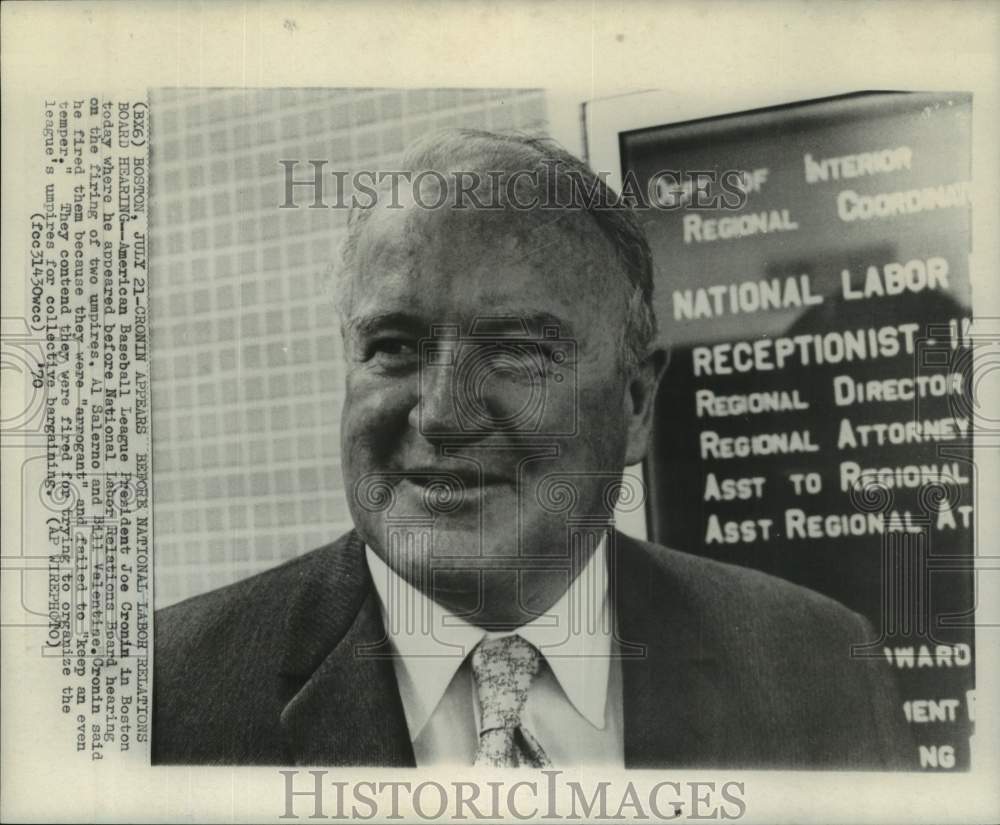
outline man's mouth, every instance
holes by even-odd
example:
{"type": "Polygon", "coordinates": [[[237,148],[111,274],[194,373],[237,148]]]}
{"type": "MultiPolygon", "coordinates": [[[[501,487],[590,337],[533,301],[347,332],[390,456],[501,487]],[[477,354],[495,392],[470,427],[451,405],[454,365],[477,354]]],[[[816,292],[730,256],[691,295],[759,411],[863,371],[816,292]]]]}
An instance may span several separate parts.
{"type": "Polygon", "coordinates": [[[447,487],[452,487],[456,490],[490,487],[507,484],[513,484],[512,478],[492,471],[470,467],[420,467],[404,470],[402,474],[405,480],[421,487],[439,485],[447,487]]]}

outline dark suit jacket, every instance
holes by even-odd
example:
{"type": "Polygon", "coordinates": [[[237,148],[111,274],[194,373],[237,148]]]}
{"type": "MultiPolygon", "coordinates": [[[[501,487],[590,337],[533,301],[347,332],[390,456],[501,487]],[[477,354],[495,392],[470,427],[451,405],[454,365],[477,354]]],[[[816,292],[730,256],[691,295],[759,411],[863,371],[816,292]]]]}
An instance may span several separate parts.
{"type": "MultiPolygon", "coordinates": [[[[880,660],[850,658],[850,645],[872,641],[872,629],[861,617],[828,598],[767,575],[674,551],[613,533],[610,555],[619,640],[627,657],[622,662],[625,755],[627,767],[721,767],[831,769],[882,769],[910,767],[914,750],[888,666],[880,660]]],[[[370,654],[387,649],[379,605],[364,558],[362,540],[353,532],[333,543],[257,576],[158,611],[155,616],[153,761],[157,763],[273,764],[413,766],[414,759],[391,658],[370,654]]]]}

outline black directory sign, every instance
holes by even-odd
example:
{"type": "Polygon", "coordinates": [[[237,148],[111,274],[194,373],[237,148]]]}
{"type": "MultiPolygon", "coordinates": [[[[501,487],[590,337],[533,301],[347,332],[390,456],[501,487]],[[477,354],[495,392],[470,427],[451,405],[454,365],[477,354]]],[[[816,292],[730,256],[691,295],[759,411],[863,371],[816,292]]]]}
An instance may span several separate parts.
{"type": "Polygon", "coordinates": [[[874,627],[872,639],[858,639],[853,655],[883,657],[897,673],[906,715],[913,727],[920,766],[930,770],[967,769],[974,716],[973,556],[975,467],[972,455],[970,365],[970,94],[869,93],[810,102],[621,134],[624,194],[648,200],[642,214],[658,268],[655,298],[661,338],[671,350],[657,403],[654,449],[647,463],[649,537],[669,546],[770,572],[827,594],[866,616],[874,627]]]}

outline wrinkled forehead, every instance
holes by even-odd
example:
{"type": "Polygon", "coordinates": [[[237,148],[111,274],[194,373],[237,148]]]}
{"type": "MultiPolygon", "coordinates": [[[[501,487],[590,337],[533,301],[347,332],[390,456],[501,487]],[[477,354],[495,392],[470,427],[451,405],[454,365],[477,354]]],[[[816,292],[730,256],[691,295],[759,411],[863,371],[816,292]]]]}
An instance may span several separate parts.
{"type": "Polygon", "coordinates": [[[353,269],[356,291],[377,290],[381,279],[402,279],[428,287],[475,288],[477,274],[488,273],[500,279],[491,287],[502,289],[502,272],[529,269],[549,292],[586,298],[622,294],[621,279],[609,245],[592,219],[582,211],[536,208],[525,211],[508,206],[497,209],[457,207],[453,204],[434,209],[426,208],[403,197],[397,208],[383,203],[373,207],[358,238],[353,269]]]}

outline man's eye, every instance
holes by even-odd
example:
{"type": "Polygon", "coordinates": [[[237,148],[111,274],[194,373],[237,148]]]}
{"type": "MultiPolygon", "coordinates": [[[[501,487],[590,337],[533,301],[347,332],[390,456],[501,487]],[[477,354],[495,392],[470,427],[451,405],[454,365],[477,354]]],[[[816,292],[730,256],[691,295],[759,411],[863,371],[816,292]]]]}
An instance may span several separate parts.
{"type": "Polygon", "coordinates": [[[415,344],[410,340],[403,338],[383,338],[373,341],[368,347],[368,358],[397,359],[411,358],[416,352],[415,344]]]}

